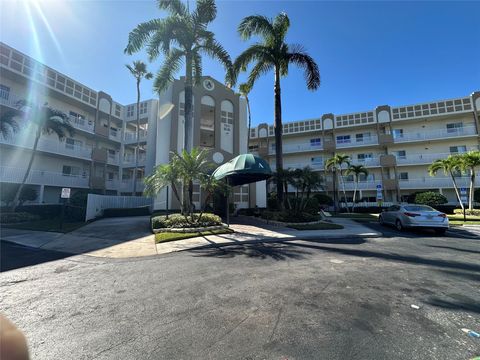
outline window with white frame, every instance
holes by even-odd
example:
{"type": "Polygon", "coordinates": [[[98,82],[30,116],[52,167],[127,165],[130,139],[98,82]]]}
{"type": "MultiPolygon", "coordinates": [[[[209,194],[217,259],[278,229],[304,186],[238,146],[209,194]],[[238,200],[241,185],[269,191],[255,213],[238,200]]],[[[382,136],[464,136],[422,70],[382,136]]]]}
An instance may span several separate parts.
{"type": "Polygon", "coordinates": [[[69,149],[73,149],[76,147],[82,147],[83,143],[81,140],[79,140],[71,138],[66,138],[65,143],[65,147],[69,149]]]}
{"type": "Polygon", "coordinates": [[[311,157],[311,164],[314,165],[322,165],[323,163],[323,158],[321,156],[317,156],[315,157],[311,157]]]}
{"type": "Polygon", "coordinates": [[[458,154],[467,152],[467,148],[466,145],[460,145],[458,146],[451,146],[450,149],[450,153],[453,154],[458,154]]]}
{"type": "Polygon", "coordinates": [[[144,103],[140,103],[140,109],[139,111],[140,115],[146,114],[148,109],[148,102],[142,102],[144,103]]]}
{"type": "Polygon", "coordinates": [[[320,147],[321,145],[321,139],[319,138],[313,138],[315,139],[310,139],[310,146],[313,147],[320,147]]]}
{"type": "Polygon", "coordinates": [[[359,177],[359,181],[361,182],[374,181],[375,179],[375,178],[374,174],[370,174],[366,175],[364,174],[360,174],[359,177]]]}
{"type": "Polygon", "coordinates": [[[351,143],[351,139],[350,135],[340,135],[336,137],[337,141],[337,144],[351,143]]]}
{"type": "Polygon", "coordinates": [[[409,179],[408,172],[400,172],[399,175],[399,180],[407,180],[409,179]]]}
{"type": "Polygon", "coordinates": [[[63,165],[62,170],[62,175],[65,176],[79,176],[81,171],[80,167],[73,166],[67,165],[63,165]]]}
{"type": "Polygon", "coordinates": [[[406,151],[404,150],[399,150],[397,151],[393,151],[393,156],[394,154],[397,159],[406,159],[406,151]]]}
{"type": "Polygon", "coordinates": [[[371,140],[371,133],[369,132],[366,133],[356,134],[356,142],[359,143],[367,142],[367,141],[371,140]]]}
{"type": "Polygon", "coordinates": [[[450,123],[446,124],[447,132],[448,133],[460,133],[463,129],[463,123],[461,122],[457,122],[459,123],[450,123]]]}
{"type": "Polygon", "coordinates": [[[373,159],[373,153],[362,153],[357,155],[357,160],[360,162],[367,162],[373,159]]]}
{"type": "Polygon", "coordinates": [[[252,152],[254,152],[258,151],[259,147],[258,145],[250,145],[249,147],[249,151],[252,152]]]}
{"type": "Polygon", "coordinates": [[[404,133],[403,129],[394,129],[393,128],[392,133],[394,139],[400,138],[403,138],[404,134],[404,133]]]}
{"type": "Polygon", "coordinates": [[[127,115],[125,116],[129,117],[133,117],[134,115],[134,105],[129,105],[127,108],[127,115]]]}
{"type": "Polygon", "coordinates": [[[227,124],[233,124],[233,112],[225,111],[221,111],[221,122],[227,124]]]}

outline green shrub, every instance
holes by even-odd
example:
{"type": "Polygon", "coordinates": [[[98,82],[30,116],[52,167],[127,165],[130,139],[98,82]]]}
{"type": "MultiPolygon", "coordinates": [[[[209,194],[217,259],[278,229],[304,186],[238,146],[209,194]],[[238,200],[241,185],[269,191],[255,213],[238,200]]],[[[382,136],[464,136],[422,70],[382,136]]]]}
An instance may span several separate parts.
{"type": "Polygon", "coordinates": [[[320,206],[321,205],[325,205],[329,206],[333,205],[333,199],[329,196],[327,194],[321,193],[317,193],[312,196],[315,198],[316,198],[320,206]]]}
{"type": "MultiPolygon", "coordinates": [[[[465,214],[467,215],[480,216],[480,209],[473,209],[471,212],[470,210],[466,208],[465,210],[465,214]]],[[[463,215],[463,210],[461,208],[457,208],[454,210],[454,214],[459,214],[463,215]]]]}
{"type": "Polygon", "coordinates": [[[24,222],[35,221],[40,219],[40,216],[24,212],[20,212],[8,213],[2,212],[0,215],[0,223],[17,223],[24,222]]]}
{"type": "Polygon", "coordinates": [[[295,214],[295,213],[288,211],[282,211],[284,212],[276,211],[271,211],[267,210],[262,212],[261,216],[263,219],[276,221],[292,223],[307,222],[312,222],[320,219],[319,215],[306,213],[295,214]]]}
{"type": "Polygon", "coordinates": [[[221,225],[222,221],[220,217],[214,214],[208,213],[203,213],[199,222],[200,214],[198,213],[193,214],[193,218],[188,216],[187,219],[184,215],[178,214],[173,214],[168,217],[168,219],[164,216],[156,216],[151,218],[151,224],[153,229],[168,228],[187,228],[204,227],[221,225]]]}
{"type": "Polygon", "coordinates": [[[272,210],[278,210],[279,208],[278,200],[276,196],[274,195],[268,195],[267,202],[267,209],[272,210]]]}
{"type": "Polygon", "coordinates": [[[440,205],[448,203],[448,202],[447,198],[443,195],[439,193],[431,191],[427,191],[427,192],[420,193],[415,196],[415,203],[418,204],[428,205],[433,207],[437,205],[440,205]]]}

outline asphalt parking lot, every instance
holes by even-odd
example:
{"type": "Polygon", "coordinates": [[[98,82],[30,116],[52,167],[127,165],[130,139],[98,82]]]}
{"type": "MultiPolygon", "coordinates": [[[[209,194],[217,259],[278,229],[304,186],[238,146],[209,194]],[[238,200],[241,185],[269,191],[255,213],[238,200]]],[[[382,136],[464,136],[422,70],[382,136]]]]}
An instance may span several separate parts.
{"type": "Polygon", "coordinates": [[[33,359],[349,359],[469,359],[480,355],[480,340],[467,335],[462,329],[480,330],[480,236],[470,230],[454,229],[442,237],[425,231],[401,232],[370,223],[373,228],[384,231],[384,237],[373,239],[300,241],[259,244],[243,244],[126,260],[103,259],[33,250],[2,242],[2,269],[0,288],[0,311],[13,320],[27,335],[33,359]]]}

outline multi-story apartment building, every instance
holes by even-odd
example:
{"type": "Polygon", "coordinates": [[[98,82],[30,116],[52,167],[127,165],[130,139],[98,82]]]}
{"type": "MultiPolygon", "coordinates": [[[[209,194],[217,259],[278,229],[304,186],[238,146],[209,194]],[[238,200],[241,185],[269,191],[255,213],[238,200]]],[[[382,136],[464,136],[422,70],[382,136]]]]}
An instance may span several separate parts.
{"type": "MultiPolygon", "coordinates": [[[[349,114],[324,114],[319,118],[285,123],[283,127],[283,150],[284,168],[301,168],[307,166],[322,173],[325,180],[325,190],[332,191],[333,185],[332,175],[325,172],[324,162],[336,153],[346,154],[350,156],[352,164],[362,164],[369,170],[369,176],[360,178],[358,198],[368,202],[375,202],[377,197],[377,189],[381,189],[383,200],[387,202],[403,201],[412,192],[431,189],[437,190],[444,194],[452,204],[456,201],[451,178],[440,172],[434,177],[429,176],[428,166],[437,159],[444,158],[449,155],[479,149],[480,139],[479,131],[480,91],[465,97],[404,106],[393,107],[384,105],[371,110],[349,114]]],[[[250,151],[269,159],[272,168],[275,168],[275,144],[273,126],[266,124],[261,124],[251,130],[250,151]]],[[[352,175],[344,177],[348,198],[353,198],[354,180],[352,175]]],[[[457,183],[462,187],[467,187],[469,183],[468,177],[458,173],[457,183]]],[[[476,186],[480,185],[478,178],[476,186]]]]}
{"type": "MultiPolygon", "coordinates": [[[[40,139],[36,156],[26,183],[36,189],[38,194],[37,203],[54,203],[59,202],[61,187],[71,187],[73,192],[79,189],[95,189],[101,193],[115,195],[131,195],[135,180],[137,193],[141,194],[144,188],[142,177],[151,172],[154,166],[168,162],[171,151],[181,151],[183,147],[183,79],[176,80],[160,98],[142,101],[139,110],[140,116],[138,160],[139,168],[137,179],[133,179],[137,147],[136,104],[123,105],[113,100],[111,96],[102,91],[96,91],[16,50],[0,42],[0,102],[1,112],[15,108],[18,100],[27,100],[40,105],[46,104],[69,115],[70,123],[75,127],[75,133],[62,141],[54,134],[43,134],[40,139]]],[[[210,149],[213,162],[220,164],[247,150],[246,145],[247,132],[245,102],[240,96],[210,77],[204,77],[202,85],[194,88],[194,114],[193,145],[210,149]]],[[[21,130],[7,138],[0,136],[0,183],[20,183],[25,173],[33,146],[35,127],[21,124],[21,130]]],[[[248,206],[247,187],[235,189],[235,199],[238,206],[248,206]]],[[[155,201],[155,208],[165,207],[166,195],[163,191],[155,201]]],[[[201,195],[196,184],[195,199],[198,206],[201,195]]],[[[178,207],[170,193],[170,207],[178,207]]]]}

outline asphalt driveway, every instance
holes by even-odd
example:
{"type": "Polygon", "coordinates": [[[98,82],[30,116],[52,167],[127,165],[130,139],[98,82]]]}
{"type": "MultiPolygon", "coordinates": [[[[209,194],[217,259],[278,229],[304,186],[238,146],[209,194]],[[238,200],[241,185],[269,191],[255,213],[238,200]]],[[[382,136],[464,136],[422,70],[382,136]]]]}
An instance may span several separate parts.
{"type": "MultiPolygon", "coordinates": [[[[412,236],[407,233],[388,235],[382,238],[353,241],[330,240],[231,245],[131,260],[121,260],[76,256],[3,272],[0,284],[0,310],[13,320],[27,335],[33,359],[341,359],[469,359],[480,355],[480,340],[464,334],[462,327],[480,331],[480,238],[439,237],[434,235],[412,236]]],[[[1,255],[14,258],[32,250],[4,243],[1,255]]],[[[47,251],[42,256],[52,255],[47,251]]]]}

